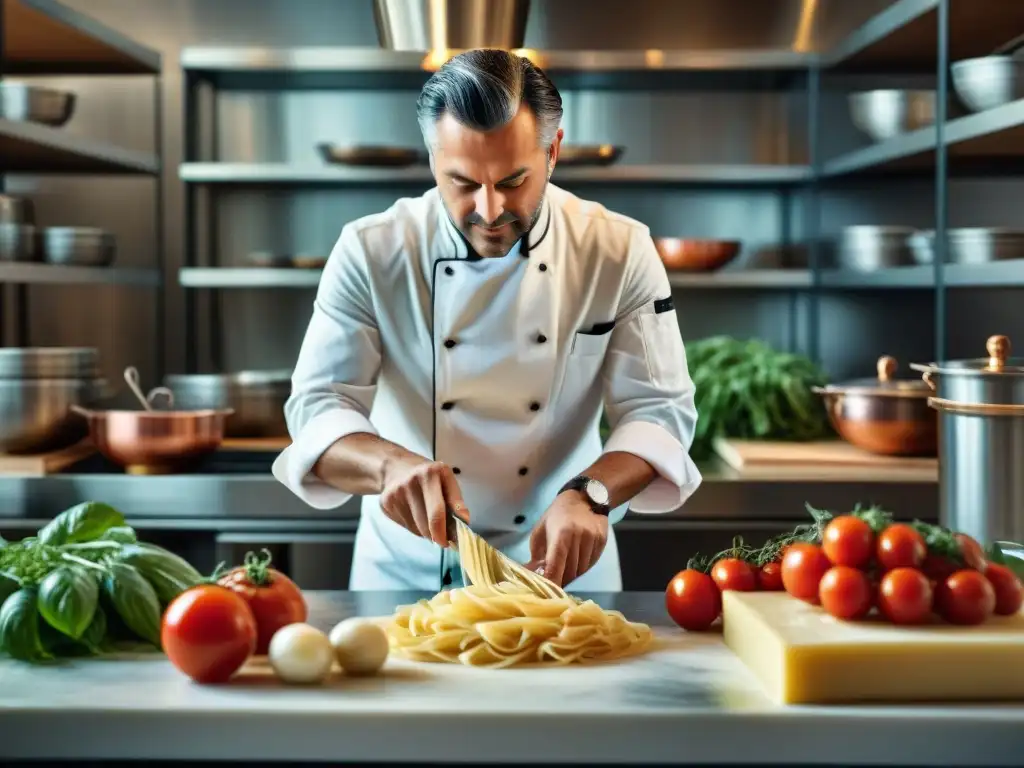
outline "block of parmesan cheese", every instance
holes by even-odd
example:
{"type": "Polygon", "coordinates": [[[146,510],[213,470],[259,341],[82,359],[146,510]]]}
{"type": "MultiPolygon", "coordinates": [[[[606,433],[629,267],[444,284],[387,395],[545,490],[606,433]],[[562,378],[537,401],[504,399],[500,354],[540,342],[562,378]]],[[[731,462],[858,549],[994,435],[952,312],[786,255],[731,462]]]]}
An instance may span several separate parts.
{"type": "Polygon", "coordinates": [[[918,627],[898,627],[874,617],[856,623],[833,619],[824,611],[781,592],[744,593],[729,590],[723,594],[724,642],[760,680],[770,698],[784,704],[891,702],[1024,701],[1024,612],[1012,617],[994,617],[977,627],[960,627],[937,623],[918,627]]]}

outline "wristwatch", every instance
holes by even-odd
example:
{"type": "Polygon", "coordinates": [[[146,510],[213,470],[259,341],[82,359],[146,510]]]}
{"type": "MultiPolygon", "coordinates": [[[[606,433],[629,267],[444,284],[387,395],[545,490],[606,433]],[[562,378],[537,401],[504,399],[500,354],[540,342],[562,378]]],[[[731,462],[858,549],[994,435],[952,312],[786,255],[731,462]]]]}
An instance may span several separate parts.
{"type": "Polygon", "coordinates": [[[578,475],[563,486],[559,492],[559,494],[568,490],[574,490],[579,491],[595,513],[604,516],[608,516],[610,512],[609,499],[609,493],[606,487],[599,481],[583,475],[578,475]]]}

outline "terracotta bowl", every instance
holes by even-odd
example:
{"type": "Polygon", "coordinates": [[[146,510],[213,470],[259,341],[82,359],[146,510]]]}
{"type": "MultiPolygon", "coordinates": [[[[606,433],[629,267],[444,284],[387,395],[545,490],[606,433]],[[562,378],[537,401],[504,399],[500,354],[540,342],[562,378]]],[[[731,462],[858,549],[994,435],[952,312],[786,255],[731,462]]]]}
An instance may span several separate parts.
{"type": "Polygon", "coordinates": [[[741,243],[737,241],[672,238],[656,238],[653,242],[667,270],[704,271],[712,271],[722,268],[736,257],[741,249],[741,243]]]}

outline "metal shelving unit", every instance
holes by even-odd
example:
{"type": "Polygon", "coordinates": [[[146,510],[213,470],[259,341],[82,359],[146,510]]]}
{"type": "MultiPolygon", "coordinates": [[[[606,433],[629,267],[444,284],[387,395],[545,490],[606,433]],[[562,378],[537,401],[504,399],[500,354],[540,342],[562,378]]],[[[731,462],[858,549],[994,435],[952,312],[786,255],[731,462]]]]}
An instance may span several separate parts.
{"type": "MultiPolygon", "coordinates": [[[[55,0],[4,0],[0,10],[0,78],[10,75],[26,76],[145,75],[154,77],[154,131],[156,152],[143,152],[117,147],[103,141],[71,135],[64,130],[38,124],[0,119],[0,190],[4,189],[3,174],[64,175],[141,175],[154,177],[157,230],[154,237],[156,264],[153,269],[73,267],[35,263],[9,263],[0,265],[0,284],[13,286],[13,298],[18,310],[17,345],[28,346],[27,286],[41,284],[100,284],[158,287],[162,284],[163,260],[162,118],[161,55],[55,0]]],[[[157,348],[164,349],[164,295],[157,289],[157,348]]]]}
{"type": "MultiPolygon", "coordinates": [[[[1002,0],[899,0],[852,32],[835,49],[821,55],[791,52],[573,51],[526,51],[562,88],[804,89],[808,106],[809,155],[807,165],[617,165],[593,168],[556,168],[555,181],[572,185],[590,184],[773,189],[785,197],[805,194],[808,269],[727,270],[706,274],[671,274],[671,284],[679,290],[768,290],[792,292],[795,302],[808,302],[809,348],[817,353],[818,295],[843,291],[928,290],[936,292],[936,318],[941,320],[946,288],[1024,284],[1024,264],[1007,263],[973,266],[944,264],[948,176],[961,173],[1011,173],[1024,169],[1024,100],[981,113],[947,119],[946,102],[950,61],[989,53],[1024,28],[1024,4],[1002,0]],[[826,187],[853,178],[908,175],[936,177],[936,264],[931,267],[909,267],[866,273],[827,268],[818,236],[819,199],[826,187]],[[820,156],[821,76],[834,73],[938,74],[937,124],[831,158],[820,156]]],[[[186,114],[193,114],[198,86],[251,91],[287,89],[408,89],[422,86],[434,64],[424,54],[368,48],[190,48],[180,55],[186,83],[186,114]]],[[[381,169],[278,163],[254,164],[198,161],[196,138],[190,140],[179,173],[187,188],[188,256],[178,279],[186,289],[312,288],[318,284],[320,271],[220,267],[196,264],[199,228],[196,224],[196,187],[320,187],[429,185],[433,180],[427,168],[381,169]]],[[[186,298],[191,334],[195,332],[194,301],[186,298]]],[[[188,366],[195,369],[195,351],[188,366]]]]}

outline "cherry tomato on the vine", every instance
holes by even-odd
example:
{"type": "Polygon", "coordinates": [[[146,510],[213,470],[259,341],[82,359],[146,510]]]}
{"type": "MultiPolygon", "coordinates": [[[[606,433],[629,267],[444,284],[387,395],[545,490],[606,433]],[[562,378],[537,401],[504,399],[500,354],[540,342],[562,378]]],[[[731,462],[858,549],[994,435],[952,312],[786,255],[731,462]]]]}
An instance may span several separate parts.
{"type": "Polygon", "coordinates": [[[765,564],[760,567],[757,573],[758,587],[764,591],[779,591],[783,590],[783,586],[781,568],[781,562],[772,561],[765,564]]]}
{"type": "Polygon", "coordinates": [[[721,614],[721,593],[711,577],[695,569],[687,569],[678,573],[670,582],[666,590],[666,609],[673,621],[685,630],[700,631],[708,629],[721,614]]]}
{"type": "Polygon", "coordinates": [[[825,573],[831,568],[832,564],[821,548],[811,543],[795,543],[788,547],[782,561],[781,573],[784,588],[790,595],[809,602],[817,603],[820,582],[825,573]]]}
{"type": "Polygon", "coordinates": [[[979,543],[969,535],[962,533],[957,533],[953,535],[959,547],[962,558],[966,566],[973,569],[985,573],[988,563],[983,549],[979,543]]]}
{"type": "Polygon", "coordinates": [[[961,625],[976,625],[981,623],[994,613],[996,602],[996,595],[992,585],[983,573],[973,569],[965,568],[954,573],[939,585],[936,594],[936,606],[940,615],[949,623],[961,625]]]}
{"type": "Polygon", "coordinates": [[[863,520],[853,515],[845,515],[832,519],[823,531],[822,538],[822,548],[832,564],[860,568],[866,565],[874,553],[874,534],[869,524],[863,520]]]}
{"type": "Polygon", "coordinates": [[[883,576],[878,589],[877,605],[880,613],[892,623],[902,625],[920,624],[926,622],[932,614],[933,602],[933,590],[927,577],[919,570],[908,567],[898,567],[889,571],[883,576]]]}
{"type": "Polygon", "coordinates": [[[248,604],[256,620],[258,631],[256,655],[267,655],[272,636],[280,629],[290,624],[305,622],[308,616],[308,609],[301,590],[289,577],[270,566],[271,556],[269,550],[263,550],[263,558],[251,552],[246,555],[243,565],[233,569],[219,579],[218,584],[239,594],[248,604]]]}
{"type": "Polygon", "coordinates": [[[1008,616],[1017,614],[1024,603],[1024,587],[1014,572],[1006,566],[989,562],[984,574],[992,586],[996,597],[994,611],[995,615],[1008,616]]]}
{"type": "Polygon", "coordinates": [[[715,562],[711,570],[711,577],[720,591],[732,590],[737,591],[753,591],[757,589],[757,577],[752,567],[743,560],[736,558],[724,558],[715,562]]]}
{"type": "Polygon", "coordinates": [[[920,568],[924,562],[928,552],[924,537],[910,525],[900,523],[896,523],[885,528],[878,537],[876,549],[876,558],[882,569],[886,571],[898,568],[920,568]]]}
{"type": "Polygon", "coordinates": [[[854,567],[839,565],[829,569],[821,579],[819,586],[819,597],[821,605],[829,614],[839,619],[850,620],[860,619],[867,615],[872,606],[873,596],[869,579],[864,572],[854,567]]]}

